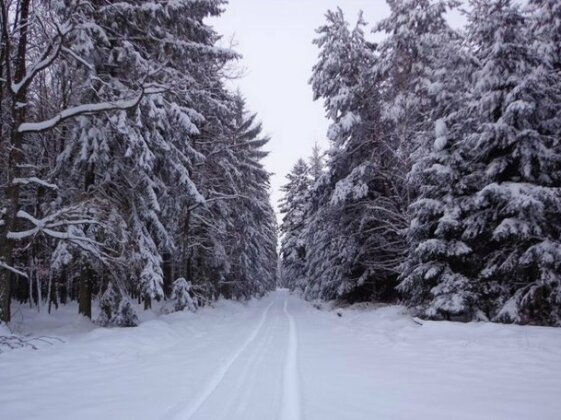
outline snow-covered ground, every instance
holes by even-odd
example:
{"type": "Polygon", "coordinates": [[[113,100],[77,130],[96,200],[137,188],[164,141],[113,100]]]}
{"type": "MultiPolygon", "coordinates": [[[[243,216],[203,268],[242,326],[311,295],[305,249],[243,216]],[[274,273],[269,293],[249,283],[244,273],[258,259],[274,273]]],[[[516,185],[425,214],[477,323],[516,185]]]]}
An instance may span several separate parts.
{"type": "Polygon", "coordinates": [[[354,308],[338,311],[321,311],[284,291],[278,291],[265,298],[245,305],[224,301],[195,313],[178,313],[148,320],[134,329],[101,329],[82,321],[63,328],[57,327],[57,315],[41,332],[62,337],[66,342],[40,345],[40,350],[15,350],[0,354],[0,419],[86,419],[301,420],[391,420],[396,419],[557,420],[561,418],[561,329],[471,323],[428,322],[417,326],[400,307],[387,307],[374,310],[354,308]]]}

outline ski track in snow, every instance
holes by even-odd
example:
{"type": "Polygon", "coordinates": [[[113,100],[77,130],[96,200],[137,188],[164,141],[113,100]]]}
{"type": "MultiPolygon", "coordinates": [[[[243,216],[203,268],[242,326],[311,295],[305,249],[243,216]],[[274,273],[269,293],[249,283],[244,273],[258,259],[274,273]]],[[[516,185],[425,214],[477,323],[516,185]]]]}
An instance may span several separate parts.
{"type": "Polygon", "coordinates": [[[256,339],[265,324],[269,311],[275,302],[273,301],[265,309],[258,324],[251,333],[242,345],[232,356],[229,360],[218,369],[211,379],[205,386],[202,392],[192,401],[186,407],[182,405],[173,409],[165,418],[168,419],[170,418],[178,420],[188,420],[192,419],[214,393],[224,379],[231,368],[244,352],[256,339]]]}
{"type": "Polygon", "coordinates": [[[252,388],[248,386],[244,386],[244,384],[250,384],[254,383],[258,375],[260,366],[263,362],[267,353],[267,350],[273,341],[274,333],[274,324],[267,331],[266,336],[250,359],[238,381],[237,386],[238,391],[231,399],[230,404],[227,405],[223,419],[228,418],[228,413],[233,411],[236,417],[242,415],[247,408],[251,404],[253,393],[252,388]]]}
{"type": "Polygon", "coordinates": [[[279,390],[276,400],[278,405],[276,419],[281,420],[302,420],[298,360],[298,341],[296,323],[288,308],[288,297],[282,300],[278,298],[271,302],[265,310],[258,325],[243,344],[234,354],[217,372],[201,394],[184,408],[178,407],[172,412],[171,418],[179,420],[209,419],[211,414],[213,420],[221,419],[240,418],[251,405],[253,395],[258,388],[257,379],[267,365],[267,357],[279,357],[279,361],[284,360],[278,376],[282,386],[279,390]],[[282,318],[286,318],[288,328],[276,328],[282,318]],[[223,393],[224,388],[228,388],[227,392],[223,393]],[[283,355],[282,348],[286,348],[283,355]]]}
{"type": "Polygon", "coordinates": [[[284,368],[283,389],[283,395],[280,415],[278,420],[301,420],[300,386],[298,360],[298,339],[295,321],[288,309],[288,299],[285,299],[284,306],[284,311],[289,323],[289,331],[287,351],[284,368]]]}

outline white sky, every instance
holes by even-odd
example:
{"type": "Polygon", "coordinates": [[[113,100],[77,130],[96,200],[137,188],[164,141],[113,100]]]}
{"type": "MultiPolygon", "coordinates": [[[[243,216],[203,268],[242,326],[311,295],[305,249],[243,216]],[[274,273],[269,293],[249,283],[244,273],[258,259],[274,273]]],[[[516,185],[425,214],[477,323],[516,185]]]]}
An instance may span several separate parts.
{"type": "MultiPolygon", "coordinates": [[[[341,7],[350,23],[355,23],[359,10],[363,10],[369,26],[388,15],[389,8],[384,0],[231,0],[224,15],[211,23],[224,37],[224,42],[228,44],[232,36],[236,43],[235,49],[244,56],[239,65],[244,69],[244,77],[235,82],[247,99],[250,110],[257,113],[264,126],[264,130],[273,138],[267,147],[271,152],[265,163],[269,171],[273,173],[272,184],[272,200],[275,207],[281,195],[279,189],[285,182],[285,177],[299,157],[308,157],[315,142],[319,143],[324,150],[328,147],[325,137],[329,123],[325,118],[321,102],[313,102],[312,92],[308,82],[311,75],[311,70],[317,59],[317,47],[311,43],[316,36],[315,29],[324,23],[324,15],[327,10],[341,7]]],[[[454,20],[456,24],[462,19],[455,16],[454,20]]]]}

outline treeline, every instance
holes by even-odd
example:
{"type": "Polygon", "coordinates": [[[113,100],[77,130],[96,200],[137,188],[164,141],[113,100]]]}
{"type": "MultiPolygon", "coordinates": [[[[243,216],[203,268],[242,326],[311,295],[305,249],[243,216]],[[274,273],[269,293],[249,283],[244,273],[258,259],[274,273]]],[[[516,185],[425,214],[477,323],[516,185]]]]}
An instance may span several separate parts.
{"type": "Polygon", "coordinates": [[[137,321],[130,299],[138,299],[148,309],[154,300],[165,300],[168,311],[194,307],[220,295],[241,299],[262,294],[276,285],[276,219],[269,201],[269,175],[261,163],[268,140],[255,116],[249,112],[242,96],[224,87],[237,52],[218,46],[220,37],[206,21],[221,14],[225,0],[125,1],[85,0],[0,0],[0,320],[10,321],[10,305],[13,300],[51,307],[77,299],[80,313],[91,318],[93,299],[101,304],[99,322],[108,325],[134,325],[137,321]]]}
{"type": "Polygon", "coordinates": [[[560,326],[561,320],[561,2],[557,0],[531,0],[523,7],[510,0],[469,0],[466,28],[453,31],[445,16],[459,2],[430,0],[388,0],[392,14],[372,28],[385,36],[378,45],[368,41],[362,16],[352,28],[345,20],[341,10],[327,12],[327,22],[317,30],[320,53],[311,81],[315,97],[322,100],[331,123],[326,167],[319,176],[304,160],[297,163],[289,177],[283,204],[282,281],[311,299],[370,300],[407,303],[424,316],[436,319],[485,320],[560,326]]]}

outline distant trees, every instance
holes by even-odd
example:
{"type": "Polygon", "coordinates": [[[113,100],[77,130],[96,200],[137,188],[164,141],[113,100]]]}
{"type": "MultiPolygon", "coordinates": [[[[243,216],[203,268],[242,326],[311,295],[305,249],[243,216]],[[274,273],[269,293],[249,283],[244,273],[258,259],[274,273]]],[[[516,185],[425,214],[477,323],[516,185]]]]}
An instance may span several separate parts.
{"type": "Polygon", "coordinates": [[[173,2],[68,0],[47,2],[21,0],[1,3],[0,82],[0,114],[0,313],[2,321],[10,321],[10,300],[48,302],[50,307],[76,298],[81,313],[91,318],[93,297],[98,297],[104,324],[131,325],[137,321],[129,299],[139,299],[148,309],[153,300],[176,299],[175,308],[194,307],[186,294],[210,299],[229,288],[228,294],[240,299],[262,294],[276,285],[276,225],[269,199],[269,176],[260,163],[266,153],[261,150],[267,142],[254,115],[249,115],[241,96],[224,88],[225,66],[237,57],[236,52],[217,46],[219,36],[204,20],[222,13],[223,0],[181,0],[173,2]]]}
{"type": "MultiPolygon", "coordinates": [[[[307,298],[393,301],[396,297],[417,309],[420,314],[433,318],[485,319],[506,322],[561,325],[560,207],[561,119],[559,48],[559,1],[531,1],[524,10],[509,0],[470,0],[468,27],[462,32],[453,31],[447,24],[444,13],[458,2],[425,0],[391,0],[391,15],[374,27],[387,35],[378,46],[365,41],[362,15],[354,29],[349,27],[340,10],[326,14],[327,24],[318,29],[320,54],[311,82],[316,98],[324,100],[326,113],[333,123],[327,136],[331,141],[326,170],[319,180],[308,187],[310,211],[299,225],[310,226],[301,247],[306,250],[304,285],[299,285],[307,298]]],[[[283,246],[288,246],[295,231],[288,226],[286,214],[283,246]]]]}
{"type": "Polygon", "coordinates": [[[226,242],[227,260],[230,266],[225,278],[224,285],[228,290],[223,293],[239,298],[248,298],[262,295],[267,291],[276,287],[276,274],[278,262],[277,251],[277,224],[275,214],[269,200],[269,175],[260,161],[269,154],[262,149],[270,139],[262,133],[262,125],[256,122],[256,115],[248,113],[244,99],[239,94],[234,97],[232,121],[229,126],[230,138],[223,159],[224,164],[230,165],[230,170],[221,171],[226,176],[222,185],[230,185],[230,190],[224,192],[230,197],[239,197],[228,203],[224,202],[223,207],[227,213],[226,242]]]}
{"type": "Polygon", "coordinates": [[[307,229],[306,223],[311,209],[309,204],[311,184],[310,169],[308,164],[301,158],[295,165],[291,172],[287,175],[288,183],[281,188],[285,196],[280,204],[280,211],[283,216],[283,221],[280,228],[283,239],[280,252],[282,258],[281,273],[284,285],[292,289],[299,289],[305,287],[306,281],[306,242],[305,237],[307,229]]]}

